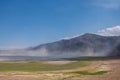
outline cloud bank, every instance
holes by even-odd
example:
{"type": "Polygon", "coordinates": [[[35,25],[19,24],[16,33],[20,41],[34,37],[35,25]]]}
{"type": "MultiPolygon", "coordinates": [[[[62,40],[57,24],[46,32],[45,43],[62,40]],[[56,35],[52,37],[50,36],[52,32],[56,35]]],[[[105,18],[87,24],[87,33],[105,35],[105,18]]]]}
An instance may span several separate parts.
{"type": "MultiPolygon", "coordinates": [[[[118,26],[115,26],[107,28],[100,30],[99,30],[95,33],[93,34],[96,34],[104,36],[120,36],[120,25],[116,25],[118,26]]],[[[79,34],[81,35],[74,35],[76,36],[61,38],[64,40],[68,40],[73,38],[78,37],[84,34],[79,34]]]]}
{"type": "Polygon", "coordinates": [[[98,31],[97,34],[104,36],[120,36],[120,26],[118,26],[120,25],[116,26],[104,29],[98,31]]]}

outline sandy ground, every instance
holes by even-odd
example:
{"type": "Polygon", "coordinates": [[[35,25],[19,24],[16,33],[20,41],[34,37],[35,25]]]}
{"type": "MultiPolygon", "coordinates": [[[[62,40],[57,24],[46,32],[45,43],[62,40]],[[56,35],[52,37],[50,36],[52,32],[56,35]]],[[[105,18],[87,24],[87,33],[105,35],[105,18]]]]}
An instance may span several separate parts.
{"type": "Polygon", "coordinates": [[[109,72],[103,75],[99,75],[95,76],[97,75],[93,76],[84,76],[76,78],[69,79],[72,80],[120,80],[120,59],[118,60],[114,60],[104,61],[104,65],[103,63],[99,68],[101,70],[108,70],[109,72]]]}
{"type": "Polygon", "coordinates": [[[60,65],[62,65],[72,63],[77,61],[70,61],[64,60],[66,61],[42,61],[42,63],[47,64],[60,65]]]}
{"type": "Polygon", "coordinates": [[[0,72],[0,80],[120,80],[120,59],[118,59],[116,60],[99,61],[93,61],[91,65],[84,67],[76,69],[66,70],[59,71],[45,72],[0,72]],[[68,73],[70,72],[79,71],[83,71],[86,70],[94,70],[105,71],[109,71],[108,73],[101,75],[86,75],[78,76],[71,74],[68,73]]]}

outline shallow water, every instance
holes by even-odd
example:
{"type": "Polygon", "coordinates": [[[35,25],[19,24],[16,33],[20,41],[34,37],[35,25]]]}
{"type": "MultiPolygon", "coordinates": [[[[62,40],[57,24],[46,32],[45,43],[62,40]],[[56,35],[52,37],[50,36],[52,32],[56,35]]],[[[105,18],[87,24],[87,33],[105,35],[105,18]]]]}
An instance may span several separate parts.
{"type": "Polygon", "coordinates": [[[47,57],[33,56],[0,56],[0,61],[37,61],[41,60],[39,61],[44,60],[59,60],[61,59],[51,57],[47,57]]]}

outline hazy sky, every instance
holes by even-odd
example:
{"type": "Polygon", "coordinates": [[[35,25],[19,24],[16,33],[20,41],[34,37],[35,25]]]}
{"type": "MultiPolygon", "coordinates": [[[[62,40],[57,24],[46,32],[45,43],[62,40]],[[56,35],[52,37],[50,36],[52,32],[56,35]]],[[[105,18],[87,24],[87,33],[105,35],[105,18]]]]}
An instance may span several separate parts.
{"type": "Polygon", "coordinates": [[[109,27],[118,26],[120,25],[120,0],[0,0],[0,49],[5,48],[17,48],[29,46],[33,46],[38,45],[44,43],[51,42],[62,39],[63,38],[85,33],[94,33],[100,30],[105,29],[109,27]]]}

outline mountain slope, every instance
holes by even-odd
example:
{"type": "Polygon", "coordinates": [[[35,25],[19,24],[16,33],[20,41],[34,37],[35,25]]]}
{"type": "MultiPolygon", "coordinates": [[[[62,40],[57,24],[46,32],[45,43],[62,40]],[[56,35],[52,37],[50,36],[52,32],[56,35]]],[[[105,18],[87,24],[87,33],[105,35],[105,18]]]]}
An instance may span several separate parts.
{"type": "Polygon", "coordinates": [[[80,56],[104,56],[110,53],[120,42],[120,36],[102,36],[94,34],[88,34],[88,33],[83,35],[67,40],[61,40],[56,42],[40,45],[30,49],[36,51],[36,50],[45,49],[48,53],[61,55],[62,54],[71,54],[69,53],[74,54],[78,54],[80,56]]]}
{"type": "Polygon", "coordinates": [[[34,56],[47,57],[52,58],[50,57],[61,58],[73,57],[90,56],[120,56],[120,36],[102,36],[94,34],[90,34],[88,33],[80,36],[65,40],[65,39],[51,43],[44,44],[36,46],[37,47],[32,47],[27,49],[19,50],[1,50],[0,52],[0,56],[34,56]]]}
{"type": "Polygon", "coordinates": [[[112,52],[111,50],[111,53],[107,56],[116,56],[116,57],[120,56],[120,44],[114,48],[112,52]]]}

